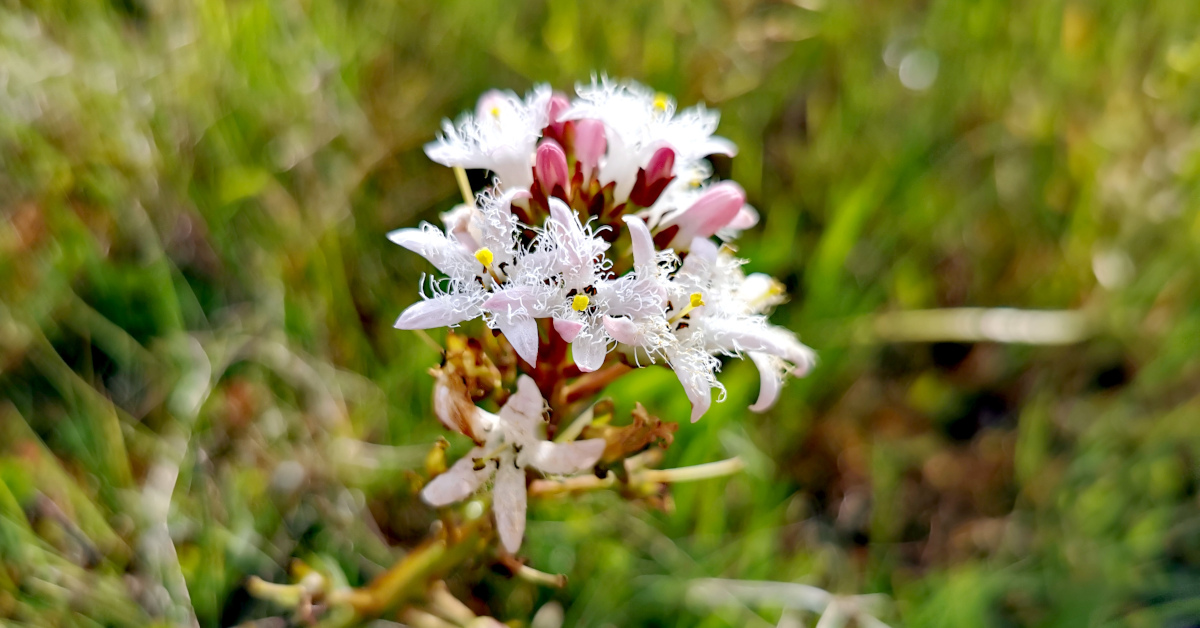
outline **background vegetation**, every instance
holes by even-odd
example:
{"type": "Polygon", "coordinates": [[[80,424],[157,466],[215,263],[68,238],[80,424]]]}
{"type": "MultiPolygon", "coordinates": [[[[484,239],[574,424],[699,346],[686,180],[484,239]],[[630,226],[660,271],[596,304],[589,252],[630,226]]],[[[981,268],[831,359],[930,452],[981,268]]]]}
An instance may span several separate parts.
{"type": "MultiPolygon", "coordinates": [[[[596,70],[643,81],[688,105],[701,100],[723,111],[721,130],[742,152],[716,169],[743,184],[765,221],[740,242],[751,269],[784,278],[794,298],[773,316],[819,350],[822,362],[811,378],[791,383],[771,413],[749,414],[758,379],[749,365],[731,364],[722,376],[731,394],[699,423],[682,425],[666,461],[673,466],[742,455],[749,469],[735,478],[677,487],[665,513],[606,494],[534,504],[524,552],[536,567],[570,576],[561,591],[512,580],[481,563],[454,575],[451,589],[503,620],[527,621],[548,600],[563,604],[567,626],[770,626],[780,610],[712,609],[687,601],[689,579],[721,577],[812,583],[842,594],[885,593],[895,601],[881,619],[902,626],[1192,626],[1200,619],[1200,213],[1196,212],[1200,175],[1200,3],[1175,1],[887,0],[525,2],[334,0],[7,0],[0,10],[0,614],[14,625],[128,626],[187,621],[189,604],[202,626],[230,625],[284,613],[246,593],[248,575],[285,583],[293,557],[361,585],[422,539],[435,516],[413,496],[428,445],[444,434],[429,410],[434,349],[390,323],[415,297],[424,262],[387,242],[383,234],[451,208],[457,195],[452,173],[422,156],[441,119],[472,107],[481,91],[549,82],[564,91],[596,70]],[[1063,344],[918,342],[880,321],[895,312],[965,306],[1069,310],[1083,319],[1083,340],[1063,344]]],[[[649,368],[625,378],[611,395],[686,424],[686,399],[668,371],[649,368]]],[[[959,340],[933,317],[913,318],[924,340],[959,340]]]]}

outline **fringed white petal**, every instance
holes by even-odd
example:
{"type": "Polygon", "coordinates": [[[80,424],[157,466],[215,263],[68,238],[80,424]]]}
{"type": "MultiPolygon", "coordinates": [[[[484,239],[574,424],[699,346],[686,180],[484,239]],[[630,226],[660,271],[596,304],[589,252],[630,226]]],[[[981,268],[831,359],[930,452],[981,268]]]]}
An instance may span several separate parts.
{"type": "Polygon", "coordinates": [[[421,228],[413,228],[397,229],[386,234],[390,241],[418,254],[425,258],[437,269],[447,275],[454,276],[462,272],[464,266],[471,266],[474,261],[472,254],[455,240],[448,237],[435,227],[427,224],[421,228]]]}
{"type": "Polygon", "coordinates": [[[428,329],[447,326],[452,326],[475,317],[479,315],[478,307],[471,305],[470,300],[459,295],[453,294],[447,294],[418,302],[412,305],[401,314],[394,325],[396,329],[411,330],[428,329]]]}

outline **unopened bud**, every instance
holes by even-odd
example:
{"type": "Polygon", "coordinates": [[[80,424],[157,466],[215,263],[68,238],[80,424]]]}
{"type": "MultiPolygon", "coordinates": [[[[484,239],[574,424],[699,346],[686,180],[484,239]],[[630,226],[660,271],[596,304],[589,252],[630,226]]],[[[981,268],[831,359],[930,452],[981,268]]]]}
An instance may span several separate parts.
{"type": "Polygon", "coordinates": [[[737,183],[726,181],[713,185],[706,191],[686,210],[663,226],[679,225],[679,231],[673,241],[677,249],[681,245],[685,246],[695,238],[706,238],[712,236],[735,220],[746,201],[745,192],[737,183]]]}
{"type": "Polygon", "coordinates": [[[563,94],[555,92],[551,97],[548,104],[548,122],[552,125],[559,122],[559,116],[570,107],[570,100],[563,94]]]}
{"type": "Polygon", "coordinates": [[[604,124],[598,120],[590,119],[582,119],[575,122],[574,127],[574,150],[581,167],[585,181],[589,180],[606,151],[607,145],[604,124]]]}
{"type": "Polygon", "coordinates": [[[675,160],[675,152],[670,146],[664,146],[655,151],[648,162],[645,168],[645,180],[648,187],[654,187],[659,181],[671,177],[675,160]]]}
{"type": "Polygon", "coordinates": [[[544,132],[544,137],[561,142],[564,140],[564,128],[567,122],[558,120],[566,111],[570,106],[570,101],[568,97],[561,93],[555,92],[549,100],[547,107],[547,126],[544,132]]]}
{"type": "Polygon", "coordinates": [[[535,165],[538,179],[546,196],[552,196],[555,188],[560,186],[564,191],[569,189],[569,178],[565,153],[560,145],[552,140],[545,140],[537,148],[535,165]]]}

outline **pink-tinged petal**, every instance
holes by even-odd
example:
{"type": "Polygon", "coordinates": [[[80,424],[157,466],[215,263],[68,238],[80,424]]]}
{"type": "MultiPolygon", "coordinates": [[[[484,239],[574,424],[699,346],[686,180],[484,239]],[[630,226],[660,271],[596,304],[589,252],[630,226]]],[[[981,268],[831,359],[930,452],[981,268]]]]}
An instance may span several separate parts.
{"type": "Polygon", "coordinates": [[[640,340],[638,330],[636,325],[631,319],[623,317],[617,318],[605,316],[603,320],[603,325],[605,329],[611,337],[621,343],[628,345],[638,345],[640,340]]]}
{"type": "Polygon", "coordinates": [[[536,320],[526,315],[507,316],[498,314],[495,319],[497,327],[504,335],[520,357],[531,366],[536,364],[539,346],[539,335],[536,320]]]}
{"type": "Polygon", "coordinates": [[[515,553],[520,549],[526,523],[527,498],[524,469],[517,467],[511,456],[502,456],[493,489],[494,509],[498,531],[503,547],[510,553],[515,553]]]}
{"type": "Polygon", "coordinates": [[[563,340],[569,343],[573,341],[584,327],[584,322],[567,319],[553,318],[553,326],[556,331],[563,340]]]}
{"type": "Polygon", "coordinates": [[[607,354],[607,337],[596,329],[593,333],[580,335],[571,343],[573,360],[578,368],[584,372],[593,372],[601,367],[607,354]]]}
{"type": "Polygon", "coordinates": [[[551,139],[546,139],[538,146],[535,159],[537,177],[544,193],[548,196],[552,195],[556,187],[560,187],[564,190],[569,190],[569,176],[565,152],[559,144],[551,139]]]}
{"type": "Polygon", "coordinates": [[[630,232],[635,267],[638,271],[644,273],[653,271],[656,261],[656,254],[651,233],[645,223],[638,216],[628,215],[623,218],[630,232]]]}
{"type": "Polygon", "coordinates": [[[604,127],[603,123],[598,120],[590,119],[582,119],[575,122],[574,150],[577,158],[580,163],[582,172],[585,180],[589,179],[594,171],[598,166],[605,153],[607,145],[604,127]]]}
{"type": "Polygon", "coordinates": [[[475,470],[476,460],[484,456],[484,449],[476,447],[444,473],[434,478],[421,492],[422,499],[431,506],[438,507],[463,500],[475,492],[487,479],[495,468],[492,463],[484,464],[482,469],[475,470]]]}
{"type": "Polygon", "coordinates": [[[648,187],[652,187],[661,181],[672,176],[675,162],[675,152],[670,146],[665,146],[657,149],[650,158],[645,167],[645,182],[648,187]]]}
{"type": "Polygon", "coordinates": [[[747,205],[742,207],[734,218],[727,226],[727,228],[740,231],[752,228],[758,224],[759,220],[759,213],[753,208],[747,205]]]}
{"type": "Polygon", "coordinates": [[[478,315],[477,308],[471,307],[465,304],[459,295],[448,294],[415,303],[403,312],[393,326],[398,329],[410,330],[428,329],[455,325],[478,315]]]}
{"type": "Polygon", "coordinates": [[[537,326],[535,317],[539,312],[534,311],[538,294],[530,287],[517,287],[497,291],[483,303],[483,307],[494,314],[496,326],[503,333],[522,359],[531,365],[536,364],[539,343],[537,326]]]}
{"type": "Polygon", "coordinates": [[[679,225],[679,231],[673,242],[681,244],[690,242],[697,237],[710,237],[731,223],[745,204],[745,191],[737,184],[730,181],[723,181],[710,187],[687,209],[669,221],[669,225],[679,225]]]}
{"type": "Polygon", "coordinates": [[[749,356],[760,372],[760,390],[759,395],[755,403],[748,408],[753,412],[762,412],[772,407],[777,400],[782,386],[782,380],[778,365],[777,360],[770,355],[759,352],[750,352],[749,356]]]}
{"type": "Polygon", "coordinates": [[[522,286],[497,290],[483,303],[483,307],[490,311],[495,312],[499,315],[516,315],[520,313],[531,314],[530,309],[536,300],[536,295],[532,288],[522,286]]]}
{"type": "Polygon", "coordinates": [[[589,439],[566,443],[557,443],[546,441],[539,441],[533,444],[532,450],[527,453],[530,466],[548,474],[573,474],[591,468],[598,462],[606,447],[606,441],[602,439],[589,439]]]}

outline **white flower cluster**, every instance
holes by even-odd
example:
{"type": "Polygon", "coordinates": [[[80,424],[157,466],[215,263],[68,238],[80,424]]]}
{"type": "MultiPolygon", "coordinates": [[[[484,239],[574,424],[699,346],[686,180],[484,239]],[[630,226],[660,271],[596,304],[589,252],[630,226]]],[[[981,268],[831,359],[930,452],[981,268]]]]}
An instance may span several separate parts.
{"type": "Polygon", "coordinates": [[[443,215],[444,231],[430,224],[390,232],[390,240],[427,258],[445,277],[428,281],[429,293],[399,316],[397,329],[428,329],[482,318],[490,328],[500,330],[524,362],[536,364],[546,335],[555,334],[570,345],[574,363],[582,373],[599,369],[618,352],[635,363],[664,361],[675,371],[692,405],[691,421],[697,421],[710,407],[714,388],[723,399],[725,389],[716,379],[720,355],[751,358],[762,373],[760,395],[752,410],[761,411],[774,404],[786,374],[803,376],[816,361],[812,351],[787,330],[768,324],[765,313],[784,298],[781,284],[763,274],[744,275],[740,261],[712,238],[729,239],[758,221],[741,188],[733,182],[708,183],[711,174],[703,157],[717,153],[734,155],[735,146],[714,134],[719,117],[700,106],[678,112],[672,99],[636,84],[603,78],[578,87],[574,102],[542,85],[523,99],[508,92],[490,92],[481,98],[476,112],[446,125],[443,137],[425,147],[431,159],[448,167],[486,169],[495,175],[492,186],[470,202],[443,215]],[[539,330],[539,318],[550,322],[539,330]]]}

